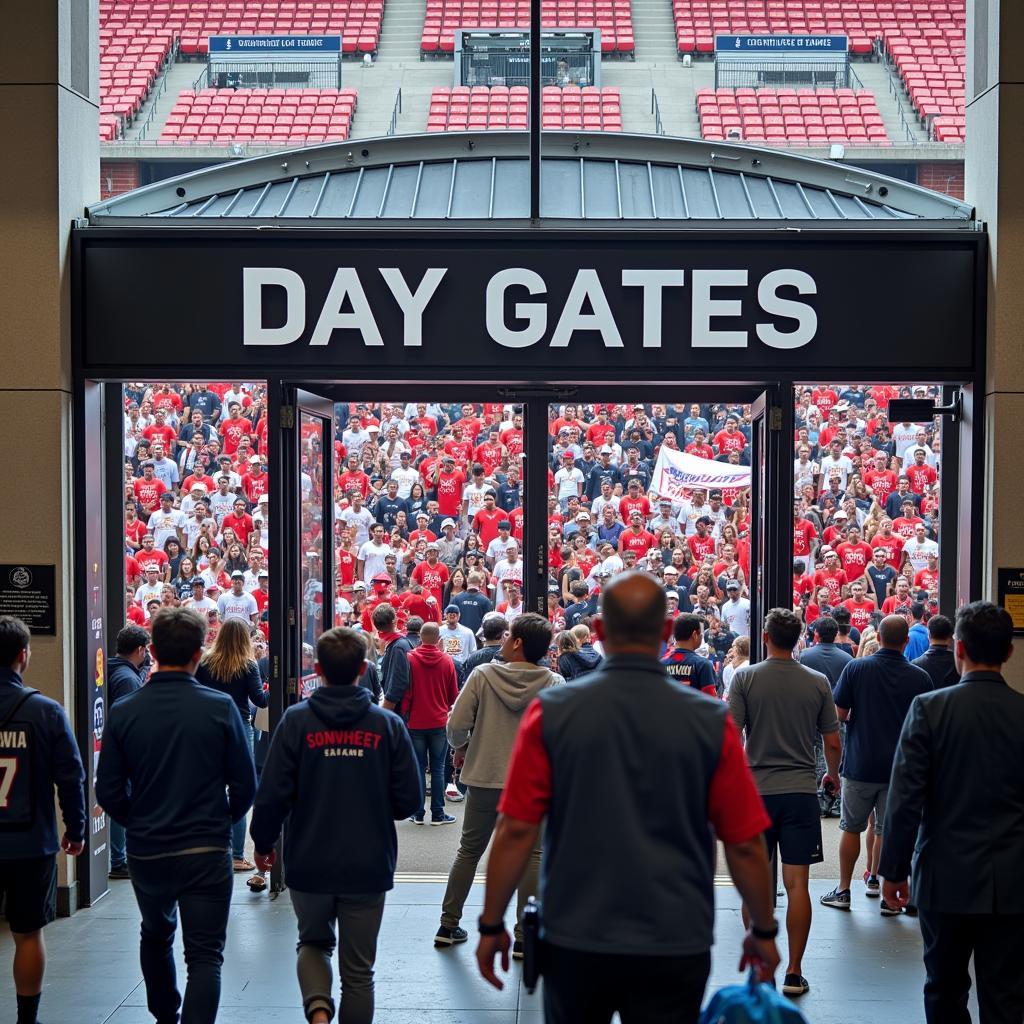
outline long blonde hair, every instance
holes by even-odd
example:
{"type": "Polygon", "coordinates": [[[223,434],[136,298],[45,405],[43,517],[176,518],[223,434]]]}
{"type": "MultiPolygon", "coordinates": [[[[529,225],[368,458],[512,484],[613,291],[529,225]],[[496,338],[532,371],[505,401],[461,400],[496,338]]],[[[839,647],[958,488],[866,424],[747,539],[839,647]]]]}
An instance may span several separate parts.
{"type": "Polygon", "coordinates": [[[201,663],[211,675],[218,680],[226,682],[240,675],[255,661],[249,625],[238,618],[230,618],[222,624],[218,631],[212,647],[203,656],[201,663]]]}

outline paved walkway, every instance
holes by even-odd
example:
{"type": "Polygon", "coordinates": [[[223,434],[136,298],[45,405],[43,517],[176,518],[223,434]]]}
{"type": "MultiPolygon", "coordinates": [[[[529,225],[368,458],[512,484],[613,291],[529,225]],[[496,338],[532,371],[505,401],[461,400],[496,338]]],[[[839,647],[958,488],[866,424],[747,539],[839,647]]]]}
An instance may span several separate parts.
{"type": "MultiPolygon", "coordinates": [[[[439,953],[430,940],[437,925],[442,886],[436,883],[402,882],[388,896],[377,966],[377,1024],[541,1024],[540,998],[528,996],[518,983],[519,969],[515,964],[505,991],[495,992],[478,977],[472,943],[439,953]]],[[[804,968],[813,990],[800,1004],[812,1024],[916,1024],[923,1021],[921,945],[917,922],[909,918],[882,919],[875,900],[868,900],[856,883],[852,914],[816,907],[809,952],[804,968]]],[[[50,959],[40,1019],[91,1024],[150,1024],[138,962],[138,917],[129,882],[115,882],[112,892],[93,908],[54,923],[46,931],[50,959]]],[[[219,1019],[222,1024],[298,1024],[303,1020],[294,969],[295,922],[286,892],[278,899],[250,894],[239,877],[231,916],[219,1019]]],[[[737,892],[725,885],[716,889],[718,908],[717,939],[709,990],[735,982],[741,929],[737,892]]],[[[14,995],[8,967],[12,953],[10,934],[0,929],[0,959],[4,964],[0,986],[0,1020],[13,1020],[14,995]]],[[[483,887],[475,886],[466,917],[470,927],[478,914],[483,887]]],[[[813,881],[814,900],[832,886],[828,881],[813,881]]],[[[179,979],[185,978],[178,941],[179,979]]]]}

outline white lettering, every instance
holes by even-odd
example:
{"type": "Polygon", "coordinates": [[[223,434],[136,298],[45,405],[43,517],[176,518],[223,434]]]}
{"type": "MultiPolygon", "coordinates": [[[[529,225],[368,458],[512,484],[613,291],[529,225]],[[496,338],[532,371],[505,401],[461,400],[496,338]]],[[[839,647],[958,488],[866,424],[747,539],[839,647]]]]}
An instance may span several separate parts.
{"type": "Polygon", "coordinates": [[[692,335],[692,348],[747,348],[748,336],[746,331],[711,331],[711,321],[712,317],[737,317],[742,315],[742,301],[738,299],[712,299],[712,289],[718,287],[742,287],[748,284],[748,272],[744,270],[693,270],[692,335]]]}
{"type": "Polygon", "coordinates": [[[305,329],[305,287],[302,279],[296,272],[281,268],[243,268],[243,346],[287,345],[296,341],[305,329]],[[263,287],[276,286],[286,289],[286,322],[281,327],[263,327],[262,299],[263,287]]]}
{"type": "Polygon", "coordinates": [[[504,313],[505,292],[509,287],[516,286],[525,287],[530,295],[546,294],[546,283],[536,272],[523,268],[509,268],[495,274],[488,283],[486,291],[486,327],[491,338],[500,345],[511,348],[524,348],[533,345],[543,337],[547,326],[547,311],[544,303],[516,303],[514,307],[515,319],[527,321],[527,326],[518,331],[510,329],[505,322],[504,313]]]}
{"type": "Polygon", "coordinates": [[[774,325],[759,323],[756,328],[757,337],[767,345],[777,349],[794,349],[806,345],[815,337],[818,321],[816,311],[808,304],[778,296],[779,288],[794,287],[800,295],[817,295],[816,283],[813,278],[805,272],[789,268],[771,272],[762,279],[758,288],[758,301],[763,311],[770,315],[785,317],[797,321],[796,329],[789,332],[779,331],[774,325]]]}
{"type": "Polygon", "coordinates": [[[383,340],[355,268],[338,268],[310,342],[310,346],[326,346],[335,330],[358,330],[362,335],[364,346],[383,346],[383,340]],[[351,304],[353,312],[343,313],[340,309],[347,298],[351,304]]]}
{"type": "Polygon", "coordinates": [[[623,348],[623,342],[596,270],[592,269],[581,269],[577,273],[551,341],[551,347],[567,347],[575,331],[596,331],[601,333],[605,348],[623,348]],[[589,314],[582,313],[583,303],[589,299],[593,312],[589,314]]]}
{"type": "Polygon", "coordinates": [[[643,289],[643,348],[660,348],[662,343],[663,287],[684,286],[684,270],[625,269],[622,273],[622,284],[627,287],[638,286],[643,289]]]}
{"type": "Polygon", "coordinates": [[[380,272],[402,311],[404,324],[403,343],[405,347],[422,347],[422,317],[425,309],[447,271],[447,268],[431,268],[427,269],[415,293],[411,293],[400,268],[380,268],[380,272]]]}

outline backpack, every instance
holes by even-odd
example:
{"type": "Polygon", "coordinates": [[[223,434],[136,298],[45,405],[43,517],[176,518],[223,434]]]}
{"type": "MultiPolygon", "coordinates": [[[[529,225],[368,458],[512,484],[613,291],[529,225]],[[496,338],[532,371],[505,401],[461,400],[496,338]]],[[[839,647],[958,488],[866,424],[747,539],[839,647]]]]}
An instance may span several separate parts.
{"type": "Polygon", "coordinates": [[[770,984],[756,982],[753,968],[746,983],[724,987],[714,995],[700,1017],[699,1024],[807,1024],[806,1020],[794,1004],[783,996],[770,984]]]}

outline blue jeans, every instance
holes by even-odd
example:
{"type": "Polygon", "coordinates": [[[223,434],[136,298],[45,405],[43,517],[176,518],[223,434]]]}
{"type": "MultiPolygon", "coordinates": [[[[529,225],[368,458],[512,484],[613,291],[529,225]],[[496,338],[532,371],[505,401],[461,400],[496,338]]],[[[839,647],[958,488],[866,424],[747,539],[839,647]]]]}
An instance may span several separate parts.
{"type": "MultiPolygon", "coordinates": [[[[438,821],[445,813],[445,772],[448,749],[446,731],[443,726],[435,729],[417,730],[408,730],[418,760],[421,776],[426,773],[428,754],[430,763],[431,777],[431,818],[438,821]]],[[[420,814],[424,814],[422,807],[420,814]]]]}
{"type": "MultiPolygon", "coordinates": [[[[234,859],[244,859],[247,820],[244,815],[240,820],[232,824],[232,851],[234,859]]],[[[253,752],[254,731],[251,724],[244,722],[244,727],[248,740],[248,748],[251,756],[253,752]]]]}
{"type": "Polygon", "coordinates": [[[109,822],[110,864],[110,869],[121,868],[126,865],[126,830],[111,818],[109,822]]]}
{"type": "Polygon", "coordinates": [[[148,1008],[159,1024],[176,1021],[180,1006],[182,1024],[213,1024],[217,1016],[221,985],[221,970],[233,884],[231,858],[226,850],[222,852],[191,854],[147,860],[131,857],[129,861],[131,880],[141,914],[140,960],[146,986],[148,1008]],[[177,988],[173,950],[179,906],[180,910],[188,978],[183,1004],[177,988]]]}

